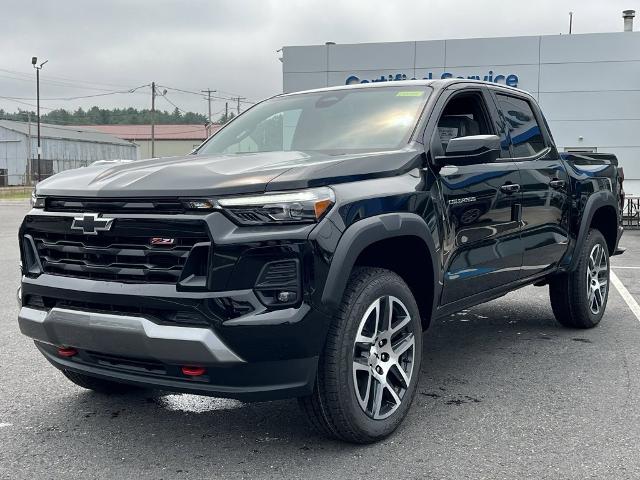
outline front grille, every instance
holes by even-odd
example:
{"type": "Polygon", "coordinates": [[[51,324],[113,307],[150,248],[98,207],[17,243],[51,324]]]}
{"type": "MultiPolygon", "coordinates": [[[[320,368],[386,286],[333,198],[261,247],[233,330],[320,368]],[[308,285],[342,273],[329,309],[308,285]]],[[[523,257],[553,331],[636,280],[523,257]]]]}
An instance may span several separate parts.
{"type": "Polygon", "coordinates": [[[77,212],[81,213],[85,212],[96,213],[134,213],[139,214],[143,213],[158,214],[177,214],[185,212],[184,206],[180,200],[176,199],[110,199],[88,198],[47,197],[45,201],[45,210],[53,212],[77,212]]]}
{"type": "Polygon", "coordinates": [[[192,247],[198,243],[209,242],[204,223],[195,221],[175,222],[151,219],[116,219],[111,230],[94,235],[87,235],[70,229],[73,218],[65,217],[32,216],[27,219],[25,233],[29,234],[33,239],[44,273],[90,279],[137,283],[176,283],[179,279],[192,247]],[[171,244],[152,245],[152,238],[172,239],[171,244]]]}

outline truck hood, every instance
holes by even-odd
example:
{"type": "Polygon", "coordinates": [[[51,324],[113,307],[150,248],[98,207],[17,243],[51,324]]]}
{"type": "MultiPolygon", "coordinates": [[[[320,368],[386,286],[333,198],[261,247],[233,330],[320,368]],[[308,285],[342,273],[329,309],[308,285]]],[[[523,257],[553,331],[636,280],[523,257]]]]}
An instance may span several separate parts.
{"type": "Polygon", "coordinates": [[[39,183],[36,189],[38,195],[97,197],[109,198],[120,197],[148,197],[213,196],[252,193],[327,185],[363,179],[397,175],[420,165],[423,150],[413,145],[400,150],[351,154],[332,155],[315,152],[266,152],[241,154],[193,155],[126,162],[105,163],[59,173],[39,183]]]}

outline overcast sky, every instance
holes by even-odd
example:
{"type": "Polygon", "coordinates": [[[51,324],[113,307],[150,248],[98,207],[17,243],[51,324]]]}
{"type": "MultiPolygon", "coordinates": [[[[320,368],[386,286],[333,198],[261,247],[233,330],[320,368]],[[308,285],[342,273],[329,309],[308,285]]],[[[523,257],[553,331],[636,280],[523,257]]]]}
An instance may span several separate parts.
{"type": "MultiPolygon", "coordinates": [[[[32,55],[49,61],[42,70],[41,98],[83,96],[136,87],[155,81],[159,84],[186,90],[216,89],[224,96],[242,96],[254,101],[282,91],[282,75],[277,50],[286,45],[322,44],[326,41],[351,43],[567,33],[569,10],[574,11],[574,33],[622,31],[622,9],[640,9],[640,0],[514,0],[510,1],[492,0],[223,0],[198,1],[158,0],[1,0],[3,25],[0,29],[0,97],[22,97],[21,102],[35,103],[35,75],[30,63],[32,55]]],[[[150,107],[150,89],[146,87],[133,94],[121,94],[77,100],[42,100],[42,107],[75,109],[79,106],[124,107],[150,107]]],[[[170,91],[166,97],[182,109],[207,113],[206,100],[195,95],[170,91]]],[[[0,98],[0,107],[12,112],[28,106],[0,98]]],[[[159,98],[157,108],[174,109],[165,99],[159,98]]],[[[224,109],[224,101],[218,100],[213,104],[214,113],[224,109]]]]}

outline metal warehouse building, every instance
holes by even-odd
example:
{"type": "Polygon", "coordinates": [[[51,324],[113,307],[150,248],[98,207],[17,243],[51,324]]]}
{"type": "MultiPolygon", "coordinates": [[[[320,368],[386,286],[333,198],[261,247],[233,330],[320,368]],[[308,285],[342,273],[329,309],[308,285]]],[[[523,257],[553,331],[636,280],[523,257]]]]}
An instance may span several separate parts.
{"type": "MultiPolygon", "coordinates": [[[[40,174],[42,179],[64,170],[85,166],[97,160],[126,159],[137,159],[137,145],[108,134],[75,127],[41,124],[41,149],[40,174]]],[[[17,185],[25,185],[37,180],[38,171],[37,158],[37,124],[5,120],[0,120],[0,186],[17,185]]]]}
{"type": "Polygon", "coordinates": [[[393,80],[454,77],[482,79],[514,86],[529,91],[538,99],[550,125],[559,150],[610,152],[616,154],[625,170],[625,189],[629,194],[640,195],[640,32],[626,31],[611,33],[399,42],[395,43],[335,44],[284,47],[283,52],[283,91],[288,92],[328,86],[393,80]]]}

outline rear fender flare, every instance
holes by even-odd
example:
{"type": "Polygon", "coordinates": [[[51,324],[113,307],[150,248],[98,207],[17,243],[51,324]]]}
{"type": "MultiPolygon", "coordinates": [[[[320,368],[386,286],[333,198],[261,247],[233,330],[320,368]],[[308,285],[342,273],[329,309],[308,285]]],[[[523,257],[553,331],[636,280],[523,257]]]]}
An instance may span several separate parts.
{"type": "Polygon", "coordinates": [[[569,271],[574,271],[577,267],[579,260],[577,253],[581,250],[587,237],[592,220],[595,213],[599,208],[610,206],[616,211],[618,207],[615,196],[612,192],[603,190],[592,194],[588,199],[582,213],[579,230],[577,235],[575,245],[573,249],[569,267],[569,271]]]}

